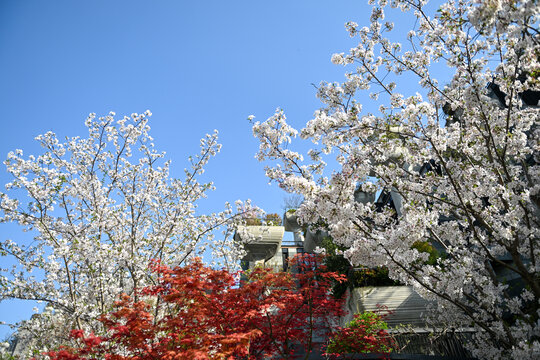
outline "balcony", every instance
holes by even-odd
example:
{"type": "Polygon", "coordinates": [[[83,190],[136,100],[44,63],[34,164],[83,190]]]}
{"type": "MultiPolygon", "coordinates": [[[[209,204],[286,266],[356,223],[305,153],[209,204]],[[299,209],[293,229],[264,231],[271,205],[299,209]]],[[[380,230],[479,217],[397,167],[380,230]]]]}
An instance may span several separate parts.
{"type": "Polygon", "coordinates": [[[274,257],[280,248],[285,229],[283,226],[239,226],[234,236],[235,241],[243,245],[247,253],[247,254],[243,261],[255,262],[256,261],[261,261],[266,262],[274,257]]]}

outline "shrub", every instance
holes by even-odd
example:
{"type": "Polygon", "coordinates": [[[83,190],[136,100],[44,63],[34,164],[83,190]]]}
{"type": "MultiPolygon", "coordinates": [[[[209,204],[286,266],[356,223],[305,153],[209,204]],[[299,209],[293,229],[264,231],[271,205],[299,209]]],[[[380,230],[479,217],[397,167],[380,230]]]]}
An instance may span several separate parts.
{"type": "Polygon", "coordinates": [[[267,214],[264,219],[264,222],[269,226],[281,226],[282,222],[282,220],[281,216],[276,213],[271,213],[273,214],[267,214]]]}
{"type": "Polygon", "coordinates": [[[280,216],[276,213],[271,213],[273,214],[268,214],[263,218],[248,218],[244,221],[246,221],[246,226],[262,226],[263,224],[267,226],[281,226],[282,222],[282,220],[280,216]]]}
{"type": "Polygon", "coordinates": [[[389,313],[383,314],[381,310],[376,312],[367,312],[355,314],[354,319],[343,328],[339,328],[336,334],[330,341],[326,349],[326,353],[330,355],[358,353],[373,353],[388,354],[393,351],[396,346],[394,341],[387,332],[388,326],[385,319],[389,313]]]}

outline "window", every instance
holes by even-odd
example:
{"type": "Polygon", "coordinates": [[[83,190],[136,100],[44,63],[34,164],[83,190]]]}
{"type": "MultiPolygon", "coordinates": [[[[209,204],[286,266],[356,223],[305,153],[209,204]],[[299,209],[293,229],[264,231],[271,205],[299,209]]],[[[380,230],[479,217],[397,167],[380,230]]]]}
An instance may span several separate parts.
{"type": "Polygon", "coordinates": [[[287,271],[288,267],[289,255],[289,249],[287,248],[282,248],[282,253],[283,267],[283,271],[287,271]]]}

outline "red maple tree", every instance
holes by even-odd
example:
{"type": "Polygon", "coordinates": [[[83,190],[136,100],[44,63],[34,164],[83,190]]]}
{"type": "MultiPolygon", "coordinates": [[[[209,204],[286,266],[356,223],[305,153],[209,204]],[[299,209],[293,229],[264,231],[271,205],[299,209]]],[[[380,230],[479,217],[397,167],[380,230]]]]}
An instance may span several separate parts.
{"type": "Polygon", "coordinates": [[[139,293],[139,302],[124,294],[115,305],[114,311],[101,316],[100,321],[106,330],[104,335],[84,334],[83,330],[74,330],[71,335],[75,342],[75,346],[65,347],[46,353],[52,360],[69,360],[104,359],[108,360],[193,359],[260,359],[276,356],[285,359],[295,359],[301,351],[305,357],[315,348],[314,338],[325,334],[342,313],[342,301],[333,297],[329,291],[333,282],[345,280],[343,275],[327,271],[318,255],[303,255],[292,260],[293,273],[276,272],[263,268],[257,268],[244,274],[247,280],[238,283],[238,275],[224,270],[217,270],[207,267],[199,259],[183,267],[170,268],[154,262],[150,268],[159,274],[159,285],[144,288],[139,293]]]}

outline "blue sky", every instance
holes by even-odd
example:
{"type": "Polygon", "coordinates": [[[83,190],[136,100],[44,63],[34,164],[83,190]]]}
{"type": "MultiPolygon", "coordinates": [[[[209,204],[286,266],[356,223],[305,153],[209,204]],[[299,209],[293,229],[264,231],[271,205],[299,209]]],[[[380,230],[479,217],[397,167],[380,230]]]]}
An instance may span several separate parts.
{"type": "MultiPolygon", "coordinates": [[[[344,69],[330,63],[332,53],[346,51],[355,44],[344,30],[344,23],[351,20],[366,24],[370,14],[366,2],[349,0],[199,1],[110,1],[59,1],[0,0],[0,103],[1,107],[0,158],[5,158],[9,151],[19,148],[27,155],[41,152],[33,137],[48,131],[56,132],[60,138],[86,135],[84,120],[91,111],[103,116],[113,110],[120,116],[150,109],[153,113],[150,124],[157,148],[167,152],[167,157],[172,160],[172,175],[181,177],[189,155],[197,153],[199,138],[215,129],[219,130],[223,151],[207,166],[206,179],[214,181],[217,188],[201,206],[205,211],[220,210],[224,202],[248,198],[269,212],[280,212],[285,194],[274,185],[269,187],[262,165],[253,158],[258,146],[246,117],[252,113],[261,121],[272,115],[276,107],[284,108],[292,125],[300,128],[321,105],[316,98],[313,83],[343,80],[344,69]]],[[[29,317],[34,305],[8,301],[0,304],[0,321],[12,322],[29,317]]],[[[16,226],[1,225],[0,237],[16,239],[23,236],[16,226]]],[[[0,172],[0,184],[10,180],[3,168],[0,172]]],[[[6,326],[0,326],[0,341],[10,331],[6,326]]]]}
{"type": "Polygon", "coordinates": [[[343,69],[330,63],[331,53],[345,51],[354,45],[342,25],[350,19],[368,19],[369,13],[362,1],[177,1],[31,1],[1,0],[0,5],[0,99],[2,111],[1,158],[10,150],[21,148],[28,154],[39,151],[32,138],[51,129],[61,137],[87,134],[82,123],[89,112],[105,114],[112,110],[121,115],[150,109],[154,115],[150,123],[155,142],[173,161],[173,168],[180,177],[188,155],[196,152],[199,138],[215,129],[219,130],[223,151],[208,168],[208,177],[214,179],[218,189],[211,197],[216,204],[239,198],[250,198],[270,211],[278,210],[283,199],[277,189],[267,188],[262,166],[253,157],[258,147],[246,118],[251,114],[262,120],[271,115],[276,107],[284,108],[291,122],[297,126],[304,124],[320,106],[312,83],[318,84],[321,80],[336,81],[343,79],[343,69]]]}

